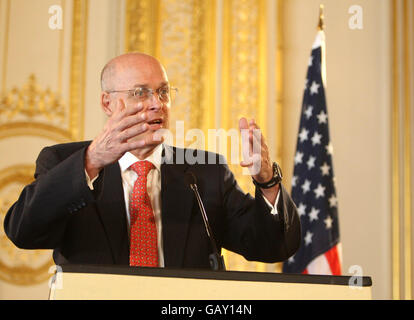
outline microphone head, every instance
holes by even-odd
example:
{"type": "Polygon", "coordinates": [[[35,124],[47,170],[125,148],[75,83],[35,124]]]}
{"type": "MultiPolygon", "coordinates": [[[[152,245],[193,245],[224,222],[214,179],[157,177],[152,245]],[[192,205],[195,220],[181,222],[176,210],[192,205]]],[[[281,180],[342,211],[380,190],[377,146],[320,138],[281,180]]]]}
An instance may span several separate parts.
{"type": "Polygon", "coordinates": [[[185,175],[184,179],[185,179],[186,184],[190,185],[188,186],[195,185],[197,184],[197,180],[195,175],[191,172],[186,172],[185,175]]]}

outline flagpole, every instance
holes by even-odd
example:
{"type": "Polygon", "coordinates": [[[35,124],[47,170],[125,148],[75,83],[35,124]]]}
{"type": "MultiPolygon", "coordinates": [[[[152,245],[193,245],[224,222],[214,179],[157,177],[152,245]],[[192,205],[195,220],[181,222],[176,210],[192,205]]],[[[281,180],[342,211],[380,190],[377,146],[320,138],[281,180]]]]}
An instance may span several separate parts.
{"type": "Polygon", "coordinates": [[[325,37],[325,33],[324,35],[325,27],[324,6],[323,4],[320,4],[319,11],[319,19],[317,29],[320,34],[321,32],[321,68],[322,78],[323,84],[325,88],[327,87],[326,66],[326,56],[325,37]]]}
{"type": "Polygon", "coordinates": [[[324,21],[324,5],[322,4],[320,4],[319,13],[319,20],[317,28],[318,28],[318,31],[324,31],[325,26],[324,21]]]}

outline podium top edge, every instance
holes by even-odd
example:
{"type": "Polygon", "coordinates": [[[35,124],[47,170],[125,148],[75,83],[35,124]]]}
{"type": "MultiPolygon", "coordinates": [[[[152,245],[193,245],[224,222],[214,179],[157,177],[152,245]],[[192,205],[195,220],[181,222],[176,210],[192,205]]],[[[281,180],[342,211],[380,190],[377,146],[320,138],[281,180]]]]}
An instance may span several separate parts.
{"type": "Polygon", "coordinates": [[[312,275],[264,272],[236,271],[215,271],[200,269],[184,269],[162,268],[138,267],[133,267],[121,265],[81,265],[66,264],[57,266],[57,270],[66,273],[81,273],[104,274],[129,275],[142,276],[164,277],[185,278],[199,279],[222,280],[248,281],[269,282],[297,283],[339,285],[344,285],[348,286],[359,280],[363,279],[361,284],[360,280],[358,286],[368,287],[372,286],[372,281],[371,277],[363,276],[343,276],[321,275],[312,275]]]}

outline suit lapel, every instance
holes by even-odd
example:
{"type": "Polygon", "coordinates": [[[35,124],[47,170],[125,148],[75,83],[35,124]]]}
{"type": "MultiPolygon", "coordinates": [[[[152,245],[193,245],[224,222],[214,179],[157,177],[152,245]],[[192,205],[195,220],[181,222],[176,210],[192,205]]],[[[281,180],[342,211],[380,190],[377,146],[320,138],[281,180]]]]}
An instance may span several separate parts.
{"type": "Polygon", "coordinates": [[[100,217],[106,233],[107,235],[113,258],[115,264],[129,264],[129,243],[126,216],[125,202],[119,164],[117,162],[108,166],[104,169],[97,185],[98,193],[97,206],[100,217]]]}
{"type": "Polygon", "coordinates": [[[187,235],[190,222],[191,214],[194,203],[194,196],[191,189],[184,183],[184,174],[188,168],[188,164],[176,164],[177,155],[173,148],[166,145],[163,154],[164,158],[164,162],[161,166],[161,191],[162,213],[162,227],[165,267],[182,267],[187,238],[187,235]]]}

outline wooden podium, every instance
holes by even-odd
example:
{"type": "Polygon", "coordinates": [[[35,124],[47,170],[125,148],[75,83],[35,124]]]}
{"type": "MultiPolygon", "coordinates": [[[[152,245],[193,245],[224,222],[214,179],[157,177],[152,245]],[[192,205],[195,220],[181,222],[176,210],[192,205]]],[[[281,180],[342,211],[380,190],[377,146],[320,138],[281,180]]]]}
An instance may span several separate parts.
{"type": "Polygon", "coordinates": [[[57,271],[51,282],[49,300],[131,300],[250,300],[331,299],[337,300],[350,299],[354,300],[365,299],[371,299],[371,290],[372,282],[370,277],[330,276],[228,271],[207,271],[180,269],[142,268],[123,266],[62,265],[57,267],[57,271]],[[352,286],[348,283],[357,284],[359,286],[352,286]]]}

